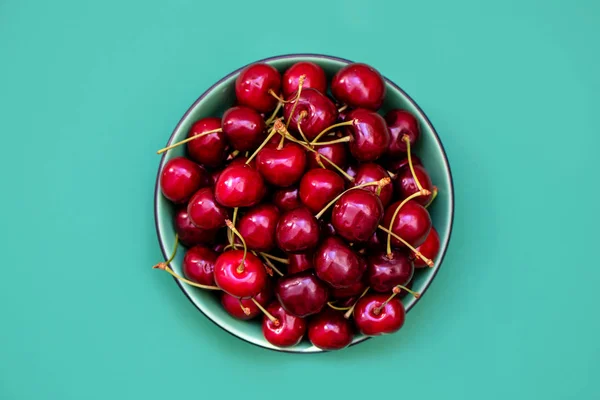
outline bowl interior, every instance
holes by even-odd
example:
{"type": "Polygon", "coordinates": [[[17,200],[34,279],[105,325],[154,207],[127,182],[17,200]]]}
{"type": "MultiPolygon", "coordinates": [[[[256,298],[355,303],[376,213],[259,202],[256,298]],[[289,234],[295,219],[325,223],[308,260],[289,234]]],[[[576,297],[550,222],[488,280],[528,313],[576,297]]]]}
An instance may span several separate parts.
{"type": "MultiPolygon", "coordinates": [[[[435,262],[435,267],[416,270],[413,289],[423,294],[439,269],[449,241],[453,216],[453,203],[452,180],[448,163],[443,147],[433,127],[419,107],[398,87],[386,79],[387,93],[381,112],[394,108],[406,109],[416,115],[421,125],[422,137],[413,150],[419,156],[430,175],[433,182],[438,188],[438,196],[429,208],[434,226],[439,233],[441,244],[440,252],[435,262]]],[[[237,320],[224,311],[215,292],[204,291],[177,281],[184,292],[197,308],[216,324],[237,337],[256,345],[271,349],[295,352],[321,352],[307,340],[292,348],[282,349],[272,345],[264,339],[259,320],[250,322],[237,320]]],[[[239,71],[237,70],[216,83],[193,104],[180,121],[169,140],[169,144],[182,140],[186,137],[192,124],[199,119],[211,116],[219,116],[235,102],[234,83],[239,71]]],[[[175,209],[172,205],[160,192],[157,179],[157,189],[155,195],[155,211],[157,230],[162,251],[166,259],[173,248],[175,233],[172,222],[175,209]]],[[[350,61],[331,57],[316,55],[290,55],[263,60],[282,72],[297,61],[312,61],[324,68],[329,78],[350,61]]],[[[160,164],[159,171],[169,159],[186,154],[185,146],[181,146],[164,154],[160,164]]],[[[182,260],[186,250],[183,246],[170,266],[182,275],[182,260]]],[[[409,295],[402,300],[408,312],[418,301],[409,295]]],[[[358,335],[354,339],[353,344],[365,341],[366,337],[358,335]]]]}

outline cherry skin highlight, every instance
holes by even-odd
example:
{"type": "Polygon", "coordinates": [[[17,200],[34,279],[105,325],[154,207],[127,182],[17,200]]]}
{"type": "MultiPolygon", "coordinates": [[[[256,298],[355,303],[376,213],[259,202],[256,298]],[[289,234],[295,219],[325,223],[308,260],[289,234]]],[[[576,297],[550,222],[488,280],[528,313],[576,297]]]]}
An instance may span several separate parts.
{"type": "MultiPolygon", "coordinates": [[[[394,220],[391,231],[403,239],[414,247],[420,246],[424,242],[428,235],[432,226],[431,218],[427,210],[417,202],[410,200],[401,208],[394,220]]],[[[401,202],[399,201],[389,206],[385,212],[382,225],[388,229],[392,217],[396,209],[401,202]]],[[[406,246],[392,236],[391,241],[392,246],[397,247],[404,247],[406,246]]],[[[387,236],[387,233],[382,233],[383,236],[387,236]]]]}
{"type": "Polygon", "coordinates": [[[273,204],[265,203],[256,206],[248,210],[240,220],[237,229],[244,238],[248,249],[263,252],[267,252],[271,250],[275,247],[275,235],[277,223],[279,219],[280,213],[279,209],[273,204]]]}
{"type": "Polygon", "coordinates": [[[331,222],[337,234],[343,238],[350,242],[367,242],[376,231],[384,214],[384,208],[380,199],[376,194],[370,191],[362,189],[356,189],[345,192],[335,204],[332,211],[331,222]]]}
{"type": "Polygon", "coordinates": [[[163,196],[175,204],[185,203],[198,189],[207,183],[208,179],[208,175],[202,167],[192,161],[182,157],[177,157],[170,160],[165,164],[160,176],[160,186],[163,196]]]}
{"type": "Polygon", "coordinates": [[[389,296],[386,294],[368,294],[358,300],[354,312],[354,320],[356,326],[361,333],[367,336],[375,336],[389,334],[396,332],[403,326],[405,319],[405,310],[403,305],[399,299],[393,298],[384,305],[389,296]]]}
{"type": "Polygon", "coordinates": [[[300,253],[312,249],[318,244],[320,236],[320,231],[318,222],[311,212],[305,207],[300,207],[282,214],[278,222],[276,230],[276,240],[277,244],[280,249],[289,253],[300,253]]]}
{"type": "Polygon", "coordinates": [[[308,209],[314,213],[318,213],[323,207],[344,191],[345,185],[344,179],[339,175],[331,170],[319,168],[310,170],[301,178],[299,189],[299,196],[301,201],[308,209]]]}
{"type": "Polygon", "coordinates": [[[306,152],[300,145],[290,142],[286,142],[281,149],[278,145],[268,145],[259,151],[256,158],[257,169],[268,183],[280,187],[287,187],[299,181],[305,170],[306,166],[306,152]]]}
{"type": "Polygon", "coordinates": [[[305,271],[293,275],[289,275],[279,278],[275,288],[275,294],[280,303],[285,309],[289,313],[298,317],[304,317],[318,313],[325,307],[328,299],[328,287],[310,271],[305,271]]]}
{"type": "Polygon", "coordinates": [[[219,177],[215,186],[215,199],[222,205],[226,207],[250,207],[259,203],[266,193],[266,188],[262,177],[258,171],[249,165],[243,164],[230,165],[223,170],[219,177]]]}
{"type": "Polygon", "coordinates": [[[231,218],[231,211],[225,207],[216,202],[213,189],[209,187],[206,187],[199,190],[193,195],[188,204],[188,214],[193,224],[202,229],[210,230],[225,227],[225,220],[231,218]]]}
{"type": "Polygon", "coordinates": [[[334,288],[342,288],[350,286],[360,281],[367,267],[366,262],[354,252],[344,241],[337,237],[327,237],[320,245],[315,252],[314,259],[314,265],[317,276],[334,288]]]}
{"type": "MultiPolygon", "coordinates": [[[[214,132],[193,140],[187,143],[187,150],[190,158],[195,161],[207,167],[215,168],[220,166],[226,161],[227,151],[229,147],[224,132],[214,132]]],[[[196,136],[206,132],[221,128],[221,119],[214,117],[207,117],[195,122],[188,133],[188,137],[196,136]]]]}
{"type": "Polygon", "coordinates": [[[258,112],[251,108],[242,106],[230,107],[223,115],[222,120],[222,129],[228,141],[234,149],[242,152],[255,150],[266,138],[265,127],[265,123],[258,112]]]}
{"type": "Polygon", "coordinates": [[[266,113],[272,111],[275,107],[278,100],[269,93],[270,90],[278,95],[281,85],[281,77],[279,72],[273,67],[264,63],[255,63],[243,69],[236,80],[235,85],[235,93],[239,104],[253,108],[257,111],[266,113]]]}
{"type": "Polygon", "coordinates": [[[323,350],[338,350],[349,346],[353,338],[353,328],[351,322],[343,316],[342,312],[327,308],[311,319],[308,326],[308,338],[313,345],[323,350]]]}
{"type": "MultiPolygon", "coordinates": [[[[437,256],[439,252],[440,248],[440,239],[438,234],[434,227],[432,227],[429,234],[426,239],[425,242],[416,248],[422,255],[429,259],[433,261],[437,256]]],[[[414,258],[414,264],[415,268],[422,268],[427,267],[427,264],[419,257],[410,256],[414,258]]]]}
{"type": "Polygon", "coordinates": [[[380,115],[375,112],[364,109],[356,109],[349,114],[348,118],[355,120],[354,124],[349,126],[345,126],[344,130],[346,134],[351,136],[352,140],[349,143],[349,148],[352,155],[355,159],[362,162],[375,161],[386,153],[389,144],[390,138],[387,126],[384,119],[380,115]]]}
{"type": "Polygon", "coordinates": [[[317,64],[310,62],[298,62],[286,70],[282,78],[282,92],[286,98],[291,96],[297,93],[299,84],[300,77],[304,74],[305,78],[303,85],[303,89],[311,88],[325,94],[327,90],[327,82],[324,70],[317,64]]]}
{"type": "Polygon", "coordinates": [[[342,103],[355,108],[364,108],[376,111],[381,107],[386,93],[386,89],[385,84],[381,75],[377,70],[370,66],[362,63],[354,63],[346,66],[341,69],[334,75],[331,85],[331,90],[335,98],[342,103]]]}
{"type": "Polygon", "coordinates": [[[251,253],[247,254],[244,262],[243,257],[244,252],[241,250],[228,250],[221,254],[215,262],[214,273],[215,282],[219,288],[233,296],[239,298],[247,298],[254,297],[263,290],[267,284],[267,273],[260,259],[251,253]],[[240,264],[242,264],[243,270],[240,271],[240,264]]]}
{"type": "Polygon", "coordinates": [[[262,328],[265,339],[274,346],[281,347],[290,347],[296,345],[301,341],[305,334],[307,329],[305,320],[289,313],[275,300],[267,307],[267,311],[278,321],[277,325],[266,316],[263,317],[262,328]]]}

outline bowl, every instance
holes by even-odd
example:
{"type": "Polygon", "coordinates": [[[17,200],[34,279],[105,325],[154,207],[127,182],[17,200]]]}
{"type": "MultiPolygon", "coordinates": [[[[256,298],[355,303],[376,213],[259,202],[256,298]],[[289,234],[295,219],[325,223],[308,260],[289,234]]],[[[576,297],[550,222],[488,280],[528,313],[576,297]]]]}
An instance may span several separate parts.
{"type": "MultiPolygon", "coordinates": [[[[381,109],[382,113],[392,108],[403,108],[413,113],[418,119],[421,126],[421,137],[414,149],[429,173],[433,182],[438,187],[438,196],[429,208],[433,224],[440,236],[440,250],[433,267],[416,272],[412,288],[422,294],[419,300],[407,295],[402,301],[408,313],[425,294],[440,268],[449,243],[452,229],[454,209],[454,192],[451,172],[445,150],[437,133],[426,115],[411,97],[397,85],[384,77],[387,88],[386,98],[381,109]]],[[[297,353],[314,353],[323,351],[310,343],[306,338],[297,346],[289,348],[280,348],[272,345],[263,337],[261,324],[255,320],[250,322],[238,320],[229,315],[222,307],[218,296],[210,291],[204,291],[175,280],[188,299],[210,320],[227,332],[247,342],[267,349],[297,353]]],[[[199,119],[210,116],[221,116],[224,111],[235,102],[235,80],[244,66],[230,73],[213,85],[197,99],[185,113],[178,123],[168,141],[168,145],[185,139],[192,124],[199,119]]],[[[167,260],[175,242],[175,232],[172,221],[175,209],[172,205],[161,193],[159,186],[159,176],[167,160],[185,154],[185,145],[163,153],[158,170],[155,191],[155,219],[158,238],[163,255],[167,260]]],[[[299,61],[309,61],[319,64],[326,72],[329,80],[341,68],[353,61],[335,57],[317,54],[289,54],[256,61],[268,63],[283,73],[285,69],[299,61]]],[[[182,276],[182,260],[185,252],[180,250],[170,266],[182,276]]],[[[357,335],[350,346],[366,341],[369,337],[357,335]]]]}

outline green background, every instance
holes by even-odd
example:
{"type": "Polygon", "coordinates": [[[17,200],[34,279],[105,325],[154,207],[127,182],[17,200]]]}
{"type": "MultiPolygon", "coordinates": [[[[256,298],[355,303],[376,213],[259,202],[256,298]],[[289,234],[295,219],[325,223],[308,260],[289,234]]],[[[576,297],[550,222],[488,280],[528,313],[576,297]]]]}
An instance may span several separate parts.
{"type": "Polygon", "coordinates": [[[0,399],[95,399],[238,398],[485,399],[599,399],[600,350],[598,234],[598,162],[593,160],[600,145],[597,117],[600,106],[600,4],[596,1],[342,1],[124,1],[108,0],[100,2],[0,0],[0,96],[1,170],[0,399]],[[154,152],[164,144],[184,111],[206,88],[232,70],[260,58],[292,52],[325,53],[372,64],[407,91],[425,110],[446,145],[456,188],[456,215],[452,241],[442,269],[424,299],[410,312],[403,331],[335,353],[312,355],[280,354],[251,346],[223,332],[200,314],[169,277],[150,268],[161,259],[154,228],[152,195],[159,158],[154,152]]]}

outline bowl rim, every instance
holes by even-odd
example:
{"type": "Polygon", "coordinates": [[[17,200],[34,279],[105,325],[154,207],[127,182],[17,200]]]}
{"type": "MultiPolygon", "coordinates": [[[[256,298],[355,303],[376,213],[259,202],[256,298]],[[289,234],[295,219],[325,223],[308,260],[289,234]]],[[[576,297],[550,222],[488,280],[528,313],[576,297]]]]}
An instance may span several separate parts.
{"type": "MultiPolygon", "coordinates": [[[[408,93],[392,81],[382,74],[383,80],[403,95],[408,102],[420,112],[433,135],[441,151],[449,181],[450,218],[447,239],[442,243],[443,250],[431,276],[425,283],[419,297],[406,308],[406,314],[419,302],[433,282],[442,265],[452,237],[455,211],[455,201],[453,175],[445,148],[435,128],[424,111],[408,93]]],[[[313,58],[336,61],[348,64],[356,62],[345,58],[318,53],[289,53],[260,59],[246,64],[229,73],[213,84],[200,95],[191,105],[182,116],[174,128],[166,145],[170,145],[183,122],[201,101],[218,86],[250,65],[257,63],[300,58],[313,58]]],[[[173,277],[174,280],[190,302],[210,321],[227,333],[245,342],[260,348],[278,352],[298,354],[316,354],[330,351],[319,349],[321,351],[295,351],[291,349],[266,347],[246,339],[227,329],[206,314],[193,300],[185,289],[180,281],[173,277]]],[[[154,192],[154,209],[155,227],[160,248],[164,258],[168,259],[171,254],[165,246],[159,227],[158,202],[160,191],[160,175],[165,163],[166,151],[161,157],[157,173],[154,192]]],[[[365,336],[361,339],[349,345],[351,347],[364,342],[372,337],[365,336]]]]}

